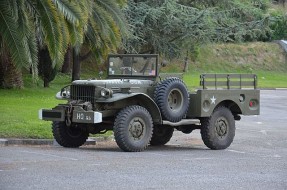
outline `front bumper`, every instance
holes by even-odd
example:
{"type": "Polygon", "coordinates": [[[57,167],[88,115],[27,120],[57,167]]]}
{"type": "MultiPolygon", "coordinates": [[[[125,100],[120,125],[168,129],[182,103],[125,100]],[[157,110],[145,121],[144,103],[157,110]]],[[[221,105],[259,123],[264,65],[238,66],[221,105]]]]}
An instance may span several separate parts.
{"type": "MultiPolygon", "coordinates": [[[[73,111],[71,119],[72,122],[77,123],[101,123],[102,121],[102,114],[101,112],[87,111],[86,111],[81,108],[75,108],[73,111]]],[[[54,109],[50,110],[46,109],[40,109],[39,112],[39,119],[49,121],[65,121],[66,118],[64,109],[54,109]]]]}

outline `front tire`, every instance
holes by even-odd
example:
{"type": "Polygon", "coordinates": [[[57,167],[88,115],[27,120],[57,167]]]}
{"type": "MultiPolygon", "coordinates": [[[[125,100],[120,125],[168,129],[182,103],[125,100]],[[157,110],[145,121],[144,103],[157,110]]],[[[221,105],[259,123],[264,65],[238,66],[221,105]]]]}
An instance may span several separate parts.
{"type": "Polygon", "coordinates": [[[73,124],[71,126],[67,126],[65,122],[62,122],[54,121],[52,125],[52,129],[53,135],[58,144],[64,147],[76,148],[84,144],[86,141],[89,135],[89,133],[82,128],[73,124]]]}
{"type": "Polygon", "coordinates": [[[164,145],[169,142],[173,134],[174,130],[174,128],[169,126],[161,125],[158,125],[154,126],[154,129],[152,137],[150,143],[151,146],[157,146],[164,145]]]}
{"type": "Polygon", "coordinates": [[[201,122],[201,133],[202,139],[205,145],[209,148],[215,150],[225,149],[230,146],[230,145],[233,141],[235,134],[235,122],[234,117],[230,110],[228,108],[224,107],[219,107],[214,110],[214,111],[211,117],[202,119],[201,122]]]}
{"type": "Polygon", "coordinates": [[[134,105],[135,106],[130,106],[123,109],[119,112],[115,120],[114,127],[114,133],[116,142],[121,149],[128,152],[139,152],[145,150],[148,145],[151,139],[153,131],[153,125],[152,118],[149,112],[145,108],[140,106],[134,105]]]}

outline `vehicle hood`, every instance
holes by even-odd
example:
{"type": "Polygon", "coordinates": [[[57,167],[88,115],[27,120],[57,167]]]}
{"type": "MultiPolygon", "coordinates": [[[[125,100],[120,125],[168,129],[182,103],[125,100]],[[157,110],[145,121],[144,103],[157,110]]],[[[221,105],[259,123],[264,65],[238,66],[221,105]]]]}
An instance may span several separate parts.
{"type": "Polygon", "coordinates": [[[116,79],[98,80],[94,80],[90,79],[92,80],[77,80],[72,82],[72,85],[81,85],[94,86],[108,88],[121,88],[138,87],[145,87],[152,86],[154,83],[154,81],[150,80],[131,79],[116,79]]]}

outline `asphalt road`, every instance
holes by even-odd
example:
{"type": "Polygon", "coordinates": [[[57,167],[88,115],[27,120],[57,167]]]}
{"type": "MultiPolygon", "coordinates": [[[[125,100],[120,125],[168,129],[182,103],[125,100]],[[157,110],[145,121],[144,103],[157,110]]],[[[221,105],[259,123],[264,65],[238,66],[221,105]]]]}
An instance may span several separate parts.
{"type": "Polygon", "coordinates": [[[261,116],[243,117],[241,121],[236,123],[237,127],[236,136],[233,143],[228,149],[220,151],[213,151],[206,148],[201,139],[198,130],[187,136],[177,131],[167,146],[159,147],[149,147],[146,151],[138,153],[129,153],[123,152],[117,147],[115,142],[102,142],[94,146],[88,146],[77,149],[68,149],[59,147],[45,146],[32,147],[26,146],[16,146],[0,147],[0,190],[12,189],[31,190],[50,189],[165,189],[247,189],[258,190],[287,189],[287,90],[283,91],[261,91],[261,116]]]}

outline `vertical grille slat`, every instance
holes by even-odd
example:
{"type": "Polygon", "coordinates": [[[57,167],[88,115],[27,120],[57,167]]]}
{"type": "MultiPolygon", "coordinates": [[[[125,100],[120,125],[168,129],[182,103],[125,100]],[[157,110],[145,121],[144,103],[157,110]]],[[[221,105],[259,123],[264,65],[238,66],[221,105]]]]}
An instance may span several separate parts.
{"type": "MultiPolygon", "coordinates": [[[[79,96],[81,99],[82,100],[86,101],[85,100],[85,97],[83,95],[83,89],[82,88],[77,90],[79,90],[79,96]]],[[[87,86],[85,89],[87,90],[87,86]]]]}
{"type": "Polygon", "coordinates": [[[95,99],[95,86],[73,85],[71,87],[71,99],[74,100],[81,100],[86,102],[87,101],[94,103],[95,99]]]}

